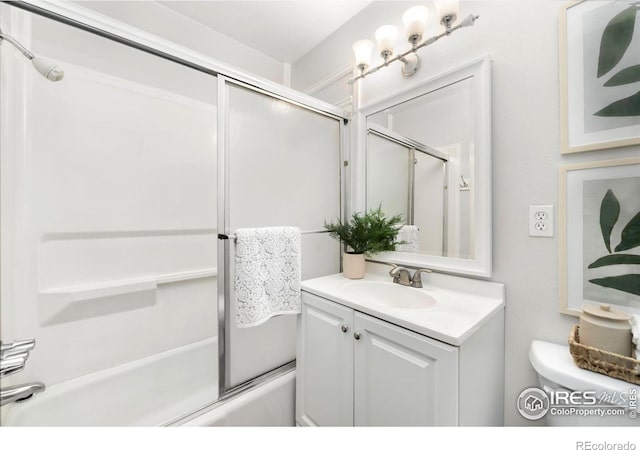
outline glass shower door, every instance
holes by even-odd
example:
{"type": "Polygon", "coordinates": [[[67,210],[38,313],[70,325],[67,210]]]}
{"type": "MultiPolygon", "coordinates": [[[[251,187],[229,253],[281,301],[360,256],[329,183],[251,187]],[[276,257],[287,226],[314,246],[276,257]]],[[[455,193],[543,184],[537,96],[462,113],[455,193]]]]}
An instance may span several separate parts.
{"type": "MultiPolygon", "coordinates": [[[[227,233],[234,233],[236,229],[243,227],[295,226],[304,232],[323,230],[324,220],[333,220],[341,215],[341,129],[340,120],[265,93],[227,81],[224,91],[227,101],[226,157],[229,161],[226,185],[228,190],[227,233]]],[[[296,337],[296,316],[278,316],[255,328],[237,328],[235,318],[235,297],[232,285],[226,303],[225,389],[230,388],[263,374],[295,359],[296,337]]],[[[315,233],[302,235],[302,275],[303,279],[339,272],[340,250],[338,243],[325,233],[315,233]]],[[[229,281],[233,284],[233,245],[229,259],[229,281]]]]}
{"type": "Polygon", "coordinates": [[[383,210],[388,217],[401,214],[404,222],[408,224],[412,223],[411,201],[413,192],[412,180],[413,172],[412,152],[410,148],[384,136],[370,132],[367,135],[366,184],[366,201],[367,209],[376,208],[381,205],[383,210]],[[388,180],[393,180],[392,184],[388,180]]]}

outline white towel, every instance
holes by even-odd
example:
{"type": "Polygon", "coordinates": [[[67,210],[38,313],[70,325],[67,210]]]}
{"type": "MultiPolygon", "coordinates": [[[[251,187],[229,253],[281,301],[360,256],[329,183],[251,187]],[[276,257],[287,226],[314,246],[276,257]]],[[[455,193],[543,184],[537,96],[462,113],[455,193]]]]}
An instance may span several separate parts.
{"type": "Polygon", "coordinates": [[[640,314],[631,314],[631,320],[630,320],[632,336],[632,342],[635,347],[635,359],[640,360],[640,314]]]}
{"type": "Polygon", "coordinates": [[[396,241],[399,242],[404,241],[406,244],[400,244],[396,245],[396,251],[407,252],[419,252],[418,231],[418,227],[414,225],[403,225],[399,230],[396,241]]]}
{"type": "Polygon", "coordinates": [[[238,327],[243,328],[260,325],[273,316],[284,314],[296,314],[301,312],[301,236],[299,227],[269,227],[267,228],[246,228],[236,230],[235,285],[237,303],[236,322],[238,327]]]}

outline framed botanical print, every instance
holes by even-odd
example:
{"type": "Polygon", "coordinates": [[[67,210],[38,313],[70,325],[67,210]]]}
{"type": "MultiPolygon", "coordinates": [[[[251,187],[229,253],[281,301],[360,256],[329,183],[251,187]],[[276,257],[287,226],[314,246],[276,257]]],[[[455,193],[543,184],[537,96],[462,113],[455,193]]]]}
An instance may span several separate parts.
{"type": "Polygon", "coordinates": [[[568,3],[562,7],[560,17],[560,53],[561,131],[562,153],[571,153],[640,144],[640,3],[636,0],[588,0],[568,3]]]}
{"type": "Polygon", "coordinates": [[[607,303],[620,310],[636,313],[640,311],[640,157],[627,159],[586,163],[560,167],[559,225],[560,261],[560,310],[566,314],[578,315],[582,306],[607,303]]]}

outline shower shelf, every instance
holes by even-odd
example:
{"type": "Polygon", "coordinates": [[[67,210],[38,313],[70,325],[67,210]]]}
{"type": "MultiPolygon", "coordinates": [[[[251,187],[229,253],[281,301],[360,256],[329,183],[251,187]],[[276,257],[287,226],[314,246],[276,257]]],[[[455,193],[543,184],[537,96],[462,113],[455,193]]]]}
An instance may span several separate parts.
{"type": "Polygon", "coordinates": [[[45,289],[38,292],[40,320],[49,323],[57,323],[59,317],[65,310],[86,304],[90,301],[95,300],[109,298],[115,299],[122,295],[137,293],[144,294],[136,301],[143,306],[149,306],[155,303],[156,290],[158,285],[218,276],[216,268],[173,273],[156,276],[147,276],[106,282],[82,284],[45,289]]]}

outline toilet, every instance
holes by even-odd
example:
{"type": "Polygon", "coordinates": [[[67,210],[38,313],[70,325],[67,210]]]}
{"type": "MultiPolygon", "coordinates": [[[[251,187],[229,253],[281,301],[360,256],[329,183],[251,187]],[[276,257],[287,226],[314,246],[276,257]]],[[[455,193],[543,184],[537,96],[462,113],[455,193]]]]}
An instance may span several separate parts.
{"type": "Polygon", "coordinates": [[[607,376],[583,369],[577,367],[574,363],[568,347],[561,345],[536,340],[531,343],[529,359],[538,376],[539,388],[546,392],[549,397],[558,398],[558,391],[561,398],[565,398],[573,392],[579,391],[576,395],[580,403],[580,393],[590,391],[591,401],[595,398],[599,406],[613,404],[605,401],[602,397],[615,400],[626,397],[628,406],[630,397],[636,397],[635,406],[625,411],[624,415],[610,416],[567,414],[552,414],[553,400],[550,409],[542,420],[546,420],[548,426],[640,426],[640,386],[607,376]]]}

